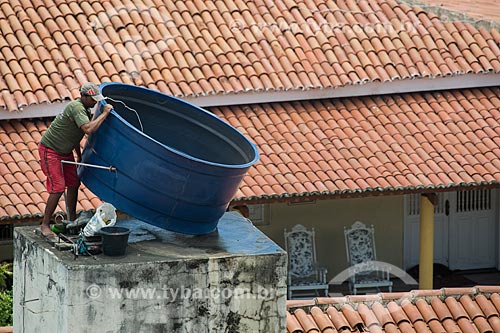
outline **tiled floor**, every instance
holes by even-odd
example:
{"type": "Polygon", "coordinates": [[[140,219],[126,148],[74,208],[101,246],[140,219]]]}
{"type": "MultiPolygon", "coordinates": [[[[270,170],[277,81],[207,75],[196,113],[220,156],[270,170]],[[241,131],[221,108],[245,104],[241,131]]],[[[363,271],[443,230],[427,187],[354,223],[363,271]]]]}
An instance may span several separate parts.
{"type": "Polygon", "coordinates": [[[467,272],[463,274],[463,276],[474,281],[476,285],[500,285],[500,271],[492,270],[494,271],[484,272],[467,272]]]}

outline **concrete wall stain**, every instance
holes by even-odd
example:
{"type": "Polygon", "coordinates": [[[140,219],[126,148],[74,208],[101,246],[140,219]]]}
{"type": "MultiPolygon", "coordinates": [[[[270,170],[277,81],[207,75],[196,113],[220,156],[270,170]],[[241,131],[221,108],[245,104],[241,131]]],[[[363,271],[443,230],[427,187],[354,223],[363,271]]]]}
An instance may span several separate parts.
{"type": "Polygon", "coordinates": [[[135,281],[123,281],[119,282],[119,287],[122,289],[131,289],[139,285],[139,282],[135,281]]]}
{"type": "Polygon", "coordinates": [[[226,332],[231,333],[241,332],[239,327],[240,325],[241,317],[242,316],[237,313],[230,311],[228,314],[226,322],[227,326],[227,328],[226,332]]]}
{"type": "Polygon", "coordinates": [[[204,317],[205,316],[209,315],[210,313],[210,312],[206,305],[204,304],[203,304],[198,307],[198,316],[204,317]]]}
{"type": "Polygon", "coordinates": [[[208,263],[208,259],[203,259],[199,260],[189,260],[186,262],[186,266],[188,270],[198,269],[200,266],[205,265],[208,263]]]}

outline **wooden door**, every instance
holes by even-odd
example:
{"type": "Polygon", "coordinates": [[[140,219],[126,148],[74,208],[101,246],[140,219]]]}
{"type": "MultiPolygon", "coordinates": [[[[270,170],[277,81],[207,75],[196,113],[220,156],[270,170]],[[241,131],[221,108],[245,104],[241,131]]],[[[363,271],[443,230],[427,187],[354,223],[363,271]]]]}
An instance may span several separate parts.
{"type": "Polygon", "coordinates": [[[490,190],[468,190],[457,192],[455,200],[450,203],[451,208],[450,212],[449,227],[449,268],[453,270],[488,268],[495,267],[496,243],[495,223],[494,218],[493,192],[490,190]]]}
{"type": "MultiPolygon", "coordinates": [[[[468,190],[458,192],[438,193],[438,201],[435,207],[434,254],[434,262],[444,264],[452,270],[491,268],[496,266],[497,238],[495,218],[494,190],[468,190]]],[[[406,195],[405,205],[404,251],[405,257],[405,270],[419,264],[420,228],[420,194],[406,195]]]]}

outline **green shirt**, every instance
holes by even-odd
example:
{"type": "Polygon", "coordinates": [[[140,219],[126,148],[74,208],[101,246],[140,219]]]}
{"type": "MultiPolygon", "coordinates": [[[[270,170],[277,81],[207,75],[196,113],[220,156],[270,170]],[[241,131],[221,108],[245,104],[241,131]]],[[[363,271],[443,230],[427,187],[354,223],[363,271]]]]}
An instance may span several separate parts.
{"type": "Polygon", "coordinates": [[[86,109],[80,99],[78,98],[67,105],[64,109],[53,121],[42,137],[41,142],[44,146],[52,149],[61,154],[69,154],[74,148],[79,146],[82,139],[85,133],[80,127],[89,122],[92,116],[92,109],[86,109]]]}

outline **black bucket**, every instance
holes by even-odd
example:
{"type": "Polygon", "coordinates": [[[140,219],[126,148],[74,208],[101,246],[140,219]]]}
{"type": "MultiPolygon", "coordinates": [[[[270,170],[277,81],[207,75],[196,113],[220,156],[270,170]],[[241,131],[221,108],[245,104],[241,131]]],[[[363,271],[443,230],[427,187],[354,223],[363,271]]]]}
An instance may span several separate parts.
{"type": "Polygon", "coordinates": [[[120,256],[124,255],[128,242],[128,238],[131,231],[127,228],[123,227],[110,226],[108,227],[104,227],[99,230],[98,234],[102,236],[102,250],[105,255],[112,256],[120,256]]]}

